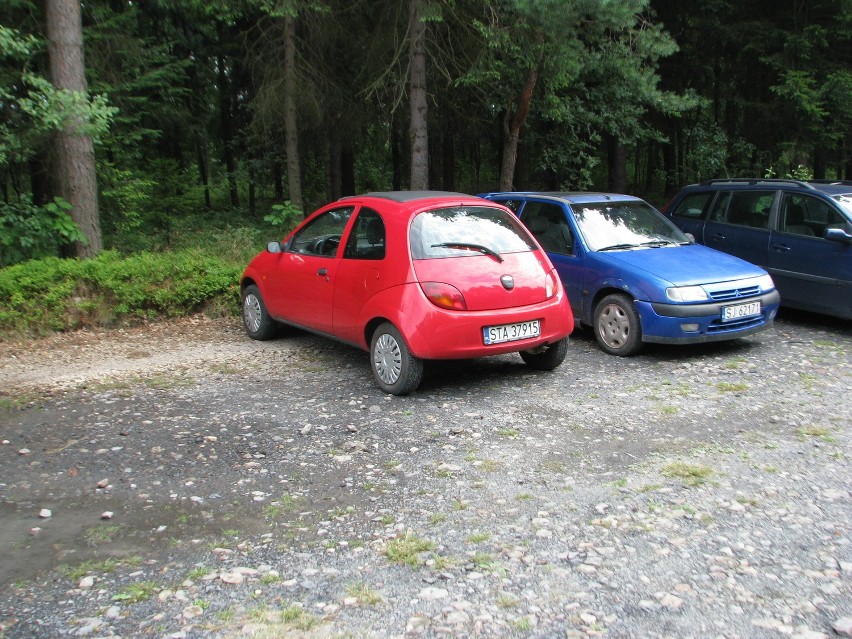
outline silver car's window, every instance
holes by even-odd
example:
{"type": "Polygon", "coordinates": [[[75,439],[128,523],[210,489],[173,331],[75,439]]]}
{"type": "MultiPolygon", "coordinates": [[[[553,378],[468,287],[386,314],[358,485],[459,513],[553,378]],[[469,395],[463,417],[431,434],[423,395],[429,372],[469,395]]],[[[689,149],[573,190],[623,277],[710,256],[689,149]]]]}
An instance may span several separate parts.
{"type": "Polygon", "coordinates": [[[410,229],[410,239],[412,258],[419,259],[470,256],[477,246],[497,254],[529,251],[535,248],[535,243],[521,224],[513,215],[501,209],[486,207],[466,207],[460,206],[426,211],[415,216],[410,229]]]}

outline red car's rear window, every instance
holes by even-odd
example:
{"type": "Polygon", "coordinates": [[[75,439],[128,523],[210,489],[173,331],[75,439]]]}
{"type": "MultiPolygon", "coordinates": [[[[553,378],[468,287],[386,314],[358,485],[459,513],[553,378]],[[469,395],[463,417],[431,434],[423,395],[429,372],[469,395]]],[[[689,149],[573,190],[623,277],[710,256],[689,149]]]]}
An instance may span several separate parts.
{"type": "Polygon", "coordinates": [[[471,246],[480,246],[496,254],[524,252],[535,249],[536,245],[526,230],[514,216],[500,209],[485,207],[467,207],[457,206],[426,211],[419,214],[414,218],[410,231],[411,250],[413,259],[424,259],[465,256],[471,254],[471,246]]]}

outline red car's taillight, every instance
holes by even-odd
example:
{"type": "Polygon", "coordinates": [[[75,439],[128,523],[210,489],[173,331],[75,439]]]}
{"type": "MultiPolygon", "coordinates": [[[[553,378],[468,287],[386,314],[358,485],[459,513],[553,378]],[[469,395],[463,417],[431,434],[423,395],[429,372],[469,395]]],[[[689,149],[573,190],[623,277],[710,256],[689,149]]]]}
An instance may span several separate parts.
{"type": "Polygon", "coordinates": [[[438,307],[454,310],[467,310],[465,299],[461,292],[455,287],[445,283],[437,282],[421,282],[420,285],[429,300],[438,307]]]}
{"type": "Polygon", "coordinates": [[[555,270],[552,270],[546,274],[545,288],[546,296],[548,299],[554,296],[558,289],[557,276],[555,270]]]}

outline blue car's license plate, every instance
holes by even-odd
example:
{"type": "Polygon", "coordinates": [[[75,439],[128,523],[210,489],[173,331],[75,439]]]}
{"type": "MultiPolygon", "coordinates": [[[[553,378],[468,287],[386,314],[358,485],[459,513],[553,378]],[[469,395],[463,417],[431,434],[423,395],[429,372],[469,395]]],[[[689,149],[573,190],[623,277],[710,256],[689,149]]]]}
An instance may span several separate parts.
{"type": "Polygon", "coordinates": [[[727,306],[722,307],[721,318],[723,322],[731,321],[761,314],[761,301],[756,301],[756,302],[727,306]]]}

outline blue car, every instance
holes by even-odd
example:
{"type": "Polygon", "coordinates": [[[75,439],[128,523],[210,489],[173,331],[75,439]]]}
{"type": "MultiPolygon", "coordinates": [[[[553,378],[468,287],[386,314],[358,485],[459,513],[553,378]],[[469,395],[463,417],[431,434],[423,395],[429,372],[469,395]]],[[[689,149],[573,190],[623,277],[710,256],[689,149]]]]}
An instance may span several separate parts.
{"type": "Polygon", "coordinates": [[[773,276],[784,306],[852,320],[852,181],[838,181],[736,178],[710,180],[686,187],[664,208],[664,212],[682,230],[692,234],[698,243],[742,258],[766,269],[773,276]]]}
{"type": "Polygon", "coordinates": [[[637,353],[646,342],[684,344],[736,339],[771,327],[781,299],[768,272],[745,261],[694,243],[662,214],[641,199],[626,195],[595,193],[502,192],[480,195],[513,209],[549,255],[567,291],[576,322],[592,327],[600,348],[611,355],[628,356],[637,353]]]}

